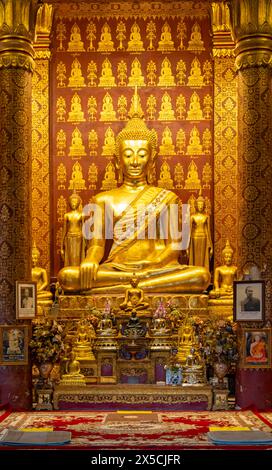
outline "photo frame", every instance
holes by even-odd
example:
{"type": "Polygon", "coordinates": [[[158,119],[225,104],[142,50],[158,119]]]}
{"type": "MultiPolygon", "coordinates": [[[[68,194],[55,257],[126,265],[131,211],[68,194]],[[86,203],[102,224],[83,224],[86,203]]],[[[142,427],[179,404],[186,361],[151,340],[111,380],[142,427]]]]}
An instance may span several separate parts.
{"type": "Polygon", "coordinates": [[[271,368],[271,328],[246,328],[242,330],[242,368],[271,368]]]}
{"type": "Polygon", "coordinates": [[[0,325],[0,365],[24,365],[28,363],[28,353],[29,331],[29,325],[18,325],[14,324],[12,325],[0,325]]]}
{"type": "Polygon", "coordinates": [[[247,322],[254,321],[264,321],[265,309],[265,283],[262,279],[258,281],[234,281],[234,292],[233,313],[234,321],[243,321],[247,322]]]}
{"type": "Polygon", "coordinates": [[[31,319],[35,318],[37,309],[37,286],[36,282],[16,281],[16,317],[18,320],[25,319],[31,319]]]}

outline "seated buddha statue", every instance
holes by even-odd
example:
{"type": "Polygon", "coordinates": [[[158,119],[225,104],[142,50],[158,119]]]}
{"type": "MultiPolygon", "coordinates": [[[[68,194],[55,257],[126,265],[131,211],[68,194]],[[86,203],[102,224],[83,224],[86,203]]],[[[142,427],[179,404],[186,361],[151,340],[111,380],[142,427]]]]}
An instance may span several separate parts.
{"type": "Polygon", "coordinates": [[[92,325],[88,325],[85,320],[81,320],[77,328],[75,340],[74,344],[73,349],[76,355],[76,359],[89,360],[95,360],[92,349],[92,342],[94,341],[95,335],[94,329],[92,325]]]}
{"type": "Polygon", "coordinates": [[[34,244],[32,250],[32,280],[37,283],[37,302],[38,306],[44,306],[51,307],[53,302],[53,298],[52,293],[48,289],[49,281],[48,283],[48,278],[46,270],[38,265],[39,257],[40,257],[40,253],[34,241],[34,244]]]}
{"type": "Polygon", "coordinates": [[[113,323],[111,318],[111,314],[108,312],[104,312],[103,316],[100,321],[99,321],[97,330],[96,331],[97,336],[112,336],[116,334],[116,329],[113,328],[113,323]]]}
{"type": "Polygon", "coordinates": [[[121,309],[127,312],[128,311],[132,311],[133,309],[138,310],[142,310],[148,308],[149,306],[148,302],[144,302],[144,294],[143,290],[137,287],[139,282],[137,278],[138,277],[132,277],[131,281],[130,279],[131,287],[125,291],[125,298],[124,302],[120,305],[120,309],[121,309]]]}
{"type": "Polygon", "coordinates": [[[141,337],[145,336],[147,329],[147,327],[140,320],[137,316],[137,312],[136,310],[132,310],[129,320],[125,326],[122,334],[125,336],[131,337],[135,337],[139,336],[141,337]]]}
{"type": "Polygon", "coordinates": [[[237,267],[233,265],[233,250],[230,245],[229,240],[227,240],[226,245],[222,252],[224,263],[223,265],[216,268],[214,275],[214,288],[209,294],[209,298],[225,301],[229,300],[232,304],[233,298],[233,281],[237,279],[237,267]]]}
{"type": "Polygon", "coordinates": [[[172,293],[176,292],[191,293],[200,293],[209,285],[210,275],[205,267],[181,265],[179,259],[181,244],[181,234],[178,229],[179,219],[177,211],[169,217],[163,217],[172,205],[180,206],[178,197],[172,191],[152,185],[151,181],[154,173],[157,138],[156,130],[149,130],[144,122],[137,90],[135,91],[130,112],[130,120],[116,138],[116,156],[115,163],[121,185],[117,188],[96,194],[92,201],[92,216],[95,210],[97,214],[85,222],[86,232],[89,238],[86,256],[79,266],[65,266],[58,274],[59,281],[64,290],[68,292],[83,291],[93,293],[122,293],[130,287],[130,281],[135,273],[139,280],[138,287],[145,292],[172,293]],[[104,230],[112,226],[113,230],[104,230]]]}
{"type": "Polygon", "coordinates": [[[76,359],[76,355],[75,351],[71,350],[70,357],[66,363],[65,370],[66,373],[61,376],[60,386],[61,385],[75,385],[73,384],[80,385],[86,385],[85,379],[83,374],[80,373],[80,362],[76,359]]]}

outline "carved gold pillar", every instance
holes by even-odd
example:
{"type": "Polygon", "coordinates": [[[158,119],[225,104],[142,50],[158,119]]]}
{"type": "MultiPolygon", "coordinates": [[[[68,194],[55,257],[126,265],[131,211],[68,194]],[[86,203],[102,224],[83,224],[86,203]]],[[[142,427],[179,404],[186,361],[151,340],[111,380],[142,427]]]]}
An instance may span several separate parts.
{"type": "Polygon", "coordinates": [[[48,278],[50,278],[50,236],[49,218],[50,214],[49,209],[49,63],[51,54],[49,49],[50,43],[50,35],[52,24],[52,17],[53,9],[52,5],[44,4],[38,11],[35,34],[34,51],[35,66],[32,83],[32,190],[32,238],[35,242],[40,252],[40,265],[47,270],[48,278]]]}
{"type": "Polygon", "coordinates": [[[272,54],[272,0],[233,0],[229,2],[233,35],[236,43],[235,52],[238,77],[238,235],[239,252],[238,261],[240,271],[249,263],[256,263],[261,270],[266,267],[264,275],[266,282],[266,311],[267,317],[271,316],[272,301],[271,297],[272,261],[272,177],[271,150],[272,120],[272,99],[271,76],[272,54]]]}
{"type": "Polygon", "coordinates": [[[235,68],[234,43],[231,36],[229,10],[224,2],[214,3],[211,4],[211,15],[213,35],[214,84],[214,206],[215,248],[214,253],[215,263],[215,267],[222,264],[222,251],[228,238],[234,251],[234,262],[237,263],[237,225],[238,221],[237,210],[237,84],[235,68]]]}
{"type": "MultiPolygon", "coordinates": [[[[0,173],[0,182],[1,186],[0,197],[0,324],[15,324],[15,280],[31,280],[31,127],[31,80],[34,63],[33,58],[32,37],[34,29],[38,0],[0,0],[0,173]]],[[[31,404],[30,365],[0,367],[1,401],[9,403],[16,408],[26,408],[31,404]]]]}

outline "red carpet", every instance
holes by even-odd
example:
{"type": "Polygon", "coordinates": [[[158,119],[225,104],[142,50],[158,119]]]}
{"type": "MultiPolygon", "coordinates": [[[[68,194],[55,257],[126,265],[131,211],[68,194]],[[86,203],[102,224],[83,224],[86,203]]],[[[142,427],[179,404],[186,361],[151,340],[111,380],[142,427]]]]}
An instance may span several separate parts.
{"type": "MultiPolygon", "coordinates": [[[[36,427],[52,427],[56,430],[72,431],[72,440],[70,444],[60,447],[64,449],[113,449],[117,450],[126,449],[154,449],[163,450],[202,449],[218,449],[218,447],[208,441],[207,434],[210,426],[247,426],[251,429],[271,432],[272,426],[272,413],[255,413],[251,411],[175,412],[144,414],[134,413],[122,414],[103,412],[46,412],[13,412],[0,415],[0,432],[5,428],[11,427],[18,429],[36,427]]],[[[272,447],[259,446],[252,448],[257,449],[272,448],[272,447]]],[[[2,446],[1,450],[9,448],[6,446],[2,446]]],[[[251,449],[247,445],[246,449],[251,449]]]]}

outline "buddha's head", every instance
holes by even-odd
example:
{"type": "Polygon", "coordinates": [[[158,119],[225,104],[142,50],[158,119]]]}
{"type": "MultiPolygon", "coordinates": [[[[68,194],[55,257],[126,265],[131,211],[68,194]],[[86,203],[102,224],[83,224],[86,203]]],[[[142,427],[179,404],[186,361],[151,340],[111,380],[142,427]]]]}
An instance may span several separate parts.
{"type": "Polygon", "coordinates": [[[40,253],[36,245],[35,240],[33,245],[32,252],[32,263],[33,267],[36,267],[37,266],[40,255],[40,253]]]}
{"type": "Polygon", "coordinates": [[[197,212],[201,212],[201,214],[204,210],[205,206],[205,201],[203,197],[204,196],[199,196],[196,201],[195,204],[195,205],[197,212]]]}
{"type": "Polygon", "coordinates": [[[116,167],[119,173],[119,182],[123,182],[123,177],[130,180],[135,181],[146,177],[148,183],[152,183],[152,177],[154,169],[157,144],[157,135],[155,130],[149,130],[143,120],[143,114],[139,97],[136,88],[132,101],[131,108],[129,113],[130,119],[124,129],[117,135],[116,142],[116,167]]]}
{"type": "Polygon", "coordinates": [[[77,193],[73,193],[69,198],[69,204],[72,210],[76,210],[79,206],[81,202],[81,198],[80,197],[77,193]]]}
{"type": "Polygon", "coordinates": [[[133,276],[130,281],[131,286],[134,288],[136,288],[139,282],[139,279],[135,276],[133,276]]]}
{"type": "Polygon", "coordinates": [[[224,263],[228,266],[230,266],[232,264],[233,254],[233,250],[230,244],[228,239],[226,242],[226,245],[222,252],[223,256],[224,263]]]}

